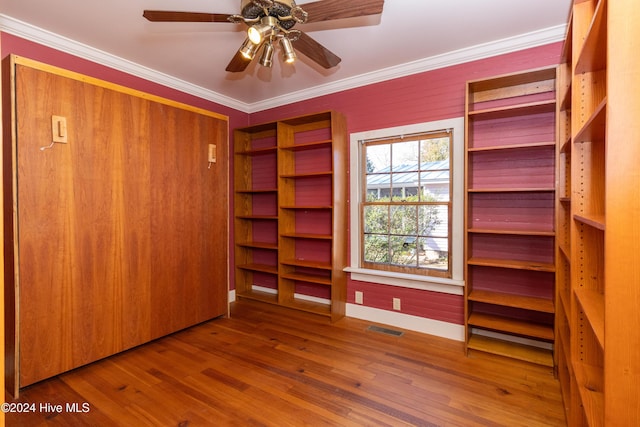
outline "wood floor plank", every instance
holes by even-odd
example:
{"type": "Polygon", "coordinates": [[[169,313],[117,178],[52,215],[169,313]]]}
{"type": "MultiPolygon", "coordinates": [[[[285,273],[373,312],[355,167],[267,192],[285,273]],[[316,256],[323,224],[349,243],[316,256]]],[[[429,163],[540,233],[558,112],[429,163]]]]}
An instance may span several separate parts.
{"type": "Polygon", "coordinates": [[[60,412],[7,413],[7,426],[83,425],[92,426],[362,426],[557,426],[566,425],[558,381],[549,368],[489,355],[466,356],[461,343],[408,331],[399,337],[368,331],[369,322],[347,318],[332,324],[322,317],[257,302],[244,300],[233,304],[230,318],[215,319],[29,387],[21,391],[19,402],[61,404],[65,410],[60,412]],[[66,408],[66,403],[88,404],[89,413],[71,413],[66,408]]]}

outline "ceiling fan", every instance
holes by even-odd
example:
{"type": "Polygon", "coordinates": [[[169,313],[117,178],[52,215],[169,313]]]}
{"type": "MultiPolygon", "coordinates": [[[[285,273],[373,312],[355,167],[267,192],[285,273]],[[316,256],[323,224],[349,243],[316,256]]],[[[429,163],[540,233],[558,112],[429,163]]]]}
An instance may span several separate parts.
{"type": "Polygon", "coordinates": [[[296,4],[294,0],[241,0],[241,14],[231,14],[145,10],[143,16],[150,21],[157,22],[222,22],[239,24],[243,23],[248,26],[247,37],[226,68],[230,72],[243,72],[261,49],[260,64],[267,67],[272,66],[275,47],[279,44],[286,64],[296,60],[296,50],[326,69],[334,67],[340,63],[340,58],[302,31],[292,28],[297,24],[309,23],[380,14],[383,8],[384,0],[323,0],[304,4],[304,9],[296,4]]]}

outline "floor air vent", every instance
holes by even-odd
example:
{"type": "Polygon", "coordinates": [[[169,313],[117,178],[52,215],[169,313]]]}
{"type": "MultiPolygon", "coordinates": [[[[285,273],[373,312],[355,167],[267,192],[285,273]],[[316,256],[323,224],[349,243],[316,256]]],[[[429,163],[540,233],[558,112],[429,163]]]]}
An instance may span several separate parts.
{"type": "Polygon", "coordinates": [[[404,333],[400,331],[395,330],[381,327],[372,325],[367,328],[367,329],[371,331],[385,334],[398,337],[402,336],[404,333]]]}

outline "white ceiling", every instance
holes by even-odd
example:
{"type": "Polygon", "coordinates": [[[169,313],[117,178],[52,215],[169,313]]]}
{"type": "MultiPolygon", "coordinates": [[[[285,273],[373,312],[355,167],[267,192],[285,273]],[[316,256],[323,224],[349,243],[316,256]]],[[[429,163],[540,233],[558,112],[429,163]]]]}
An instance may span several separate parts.
{"type": "MultiPolygon", "coordinates": [[[[261,67],[255,60],[244,73],[228,73],[224,69],[245,38],[245,26],[228,23],[151,23],[142,17],[143,9],[239,14],[240,0],[46,0],[0,0],[0,29],[36,41],[167,84],[238,109],[249,111],[310,97],[315,93],[326,93],[451,63],[542,44],[562,39],[572,0],[386,0],[382,15],[296,26],[342,58],[342,63],[330,70],[324,70],[301,55],[293,66],[282,64],[276,59],[272,69],[261,67]]],[[[315,0],[297,0],[300,6],[315,0]]]]}

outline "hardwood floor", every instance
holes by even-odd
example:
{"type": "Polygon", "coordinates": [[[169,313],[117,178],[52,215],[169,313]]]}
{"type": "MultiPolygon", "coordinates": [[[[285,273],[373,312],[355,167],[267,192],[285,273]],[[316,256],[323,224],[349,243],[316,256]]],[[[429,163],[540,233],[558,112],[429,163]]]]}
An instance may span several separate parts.
{"type": "Polygon", "coordinates": [[[33,413],[7,413],[7,426],[65,425],[70,426],[226,426],[363,426],[564,426],[565,422],[559,386],[551,369],[480,354],[465,357],[462,343],[406,331],[401,338],[369,330],[370,322],[347,318],[330,325],[327,320],[271,305],[243,301],[232,304],[232,317],[216,319],[24,389],[16,402],[32,404],[33,413]]]}

